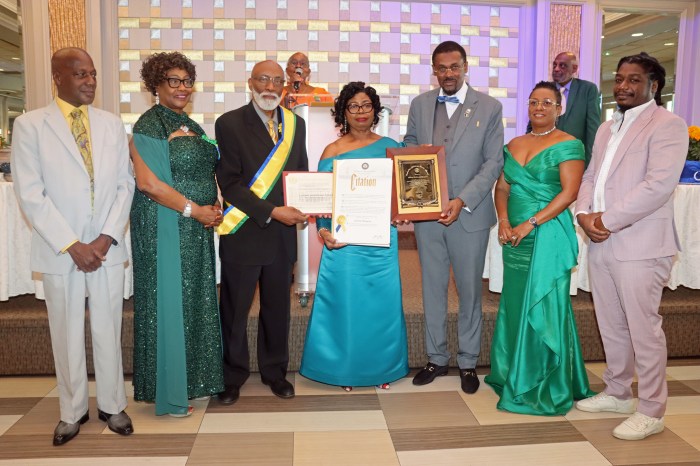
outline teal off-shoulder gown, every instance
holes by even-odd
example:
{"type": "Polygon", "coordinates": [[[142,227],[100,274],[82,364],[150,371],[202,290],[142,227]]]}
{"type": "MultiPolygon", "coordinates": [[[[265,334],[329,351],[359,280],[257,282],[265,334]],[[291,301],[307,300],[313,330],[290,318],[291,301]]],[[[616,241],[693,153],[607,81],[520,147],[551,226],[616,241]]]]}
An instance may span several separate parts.
{"type": "MultiPolygon", "coordinates": [[[[393,381],[405,376],[408,372],[407,338],[402,302],[398,255],[398,238],[396,228],[391,226],[390,248],[349,245],[339,249],[329,250],[324,247],[320,264],[315,297],[307,331],[300,373],[307,378],[332,385],[347,386],[371,386],[393,381]]],[[[391,138],[383,138],[368,146],[320,161],[318,171],[332,171],[333,160],[372,158],[386,158],[386,148],[401,146],[391,138]]],[[[318,219],[318,227],[331,227],[327,219],[318,219]]]]}
{"type": "MultiPolygon", "coordinates": [[[[503,247],[503,287],[491,350],[491,373],[484,379],[500,396],[497,408],[517,413],[540,415],[559,415],[567,413],[571,409],[574,400],[591,396],[569,293],[572,268],[577,264],[578,245],[570,210],[566,209],[556,217],[537,227],[515,247],[507,244],[503,247]]],[[[584,160],[584,147],[579,140],[568,140],[550,146],[531,159],[525,166],[520,165],[505,148],[504,177],[511,186],[508,204],[508,218],[514,226],[526,221],[546,206],[561,190],[559,164],[571,160],[584,160]]]]}

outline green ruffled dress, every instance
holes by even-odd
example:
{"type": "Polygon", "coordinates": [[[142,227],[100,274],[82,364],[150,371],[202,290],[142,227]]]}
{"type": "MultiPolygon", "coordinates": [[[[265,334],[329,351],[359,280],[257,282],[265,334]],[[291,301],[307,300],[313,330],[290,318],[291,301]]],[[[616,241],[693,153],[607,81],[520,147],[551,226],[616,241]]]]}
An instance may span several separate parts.
{"type": "MultiPolygon", "coordinates": [[[[515,413],[541,415],[564,415],[571,409],[574,400],[594,395],[590,389],[574,318],[569,292],[572,268],[577,264],[578,245],[570,210],[566,209],[555,218],[540,225],[515,247],[508,245],[503,246],[503,287],[491,350],[491,373],[484,379],[500,397],[497,408],[515,413]]],[[[559,164],[569,160],[584,160],[584,148],[579,140],[568,140],[553,145],[541,152],[522,167],[505,148],[504,176],[511,188],[508,204],[508,215],[511,225],[518,225],[533,216],[547,205],[561,190],[559,164]]]]}

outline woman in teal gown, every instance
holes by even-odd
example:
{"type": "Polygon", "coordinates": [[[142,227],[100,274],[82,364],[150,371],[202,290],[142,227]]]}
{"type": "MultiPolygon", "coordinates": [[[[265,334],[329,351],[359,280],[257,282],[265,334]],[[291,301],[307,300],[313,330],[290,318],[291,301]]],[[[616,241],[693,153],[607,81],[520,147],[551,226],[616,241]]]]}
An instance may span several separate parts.
{"type": "MultiPolygon", "coordinates": [[[[307,331],[300,373],[307,378],[351,390],[352,386],[368,386],[377,385],[388,389],[388,383],[405,376],[409,372],[408,364],[406,331],[402,303],[398,256],[398,237],[396,227],[391,227],[390,248],[338,244],[330,233],[330,218],[317,218],[318,231],[325,244],[320,264],[315,297],[307,331]]],[[[337,125],[341,127],[341,137],[325,149],[317,171],[332,171],[333,161],[347,159],[386,158],[386,148],[400,146],[394,139],[379,136],[371,130],[377,122],[381,106],[375,90],[361,82],[351,82],[344,87],[336,100],[334,114],[337,125]]]]}
{"type": "Polygon", "coordinates": [[[221,222],[221,211],[218,205],[214,169],[218,153],[213,141],[205,139],[203,129],[184,112],[192,91],[195,77],[195,66],[181,53],[155,53],[144,62],[141,73],[148,90],[157,95],[159,102],[141,116],[134,126],[131,152],[138,189],[135,194],[131,214],[131,233],[134,274],[134,400],[139,401],[155,401],[155,415],[188,416],[193,412],[188,399],[208,396],[223,390],[221,339],[215,271],[215,254],[212,228],[221,222]]]}
{"type": "Polygon", "coordinates": [[[499,239],[503,247],[503,287],[491,350],[491,373],[484,379],[500,396],[497,408],[517,413],[540,415],[563,415],[570,410],[575,400],[591,396],[569,294],[572,268],[577,264],[578,245],[569,205],[575,200],[584,168],[584,144],[554,127],[560,111],[561,96],[554,83],[542,82],[535,87],[528,101],[532,132],[512,140],[504,150],[505,159],[504,170],[496,185],[495,201],[499,219],[499,239]]]}

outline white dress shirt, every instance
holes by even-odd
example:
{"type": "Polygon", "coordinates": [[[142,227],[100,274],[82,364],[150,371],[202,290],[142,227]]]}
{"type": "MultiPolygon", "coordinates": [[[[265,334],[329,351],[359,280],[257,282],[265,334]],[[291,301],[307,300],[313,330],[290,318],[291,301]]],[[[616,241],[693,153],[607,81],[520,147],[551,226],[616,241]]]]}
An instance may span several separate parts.
{"type": "Polygon", "coordinates": [[[646,103],[630,109],[623,113],[618,110],[613,115],[613,124],[610,128],[611,132],[611,136],[608,142],[603,161],[597,178],[595,184],[593,196],[593,212],[603,212],[606,210],[605,199],[605,187],[612,162],[619,146],[629,129],[637,118],[645,109],[651,105],[657,105],[653,99],[646,103]]]}
{"type": "MultiPolygon", "coordinates": [[[[465,100],[468,88],[468,84],[465,80],[462,87],[453,95],[459,99],[459,103],[445,102],[448,118],[451,118],[454,113],[460,104],[463,104],[465,100]]],[[[439,95],[442,96],[448,96],[444,92],[442,88],[440,88],[439,95]]]]}

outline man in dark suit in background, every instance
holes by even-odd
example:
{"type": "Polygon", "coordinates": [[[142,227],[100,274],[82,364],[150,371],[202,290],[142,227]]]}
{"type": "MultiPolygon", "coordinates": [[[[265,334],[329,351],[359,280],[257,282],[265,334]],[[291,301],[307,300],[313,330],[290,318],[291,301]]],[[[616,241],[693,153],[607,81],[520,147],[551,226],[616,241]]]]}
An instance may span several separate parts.
{"type": "Polygon", "coordinates": [[[597,130],[601,122],[601,109],[598,89],[594,83],[572,77],[579,70],[576,55],[571,52],[562,52],[555,57],[552,67],[552,79],[556,84],[562,95],[562,111],[557,123],[558,129],[570,134],[583,142],[585,148],[586,164],[587,166],[591,158],[593,144],[597,130]]]}
{"type": "Polygon", "coordinates": [[[224,219],[218,230],[220,234],[220,256],[222,263],[220,301],[223,348],[225,391],[219,394],[219,401],[224,404],[234,403],[238,399],[240,388],[250,375],[247,330],[248,315],[257,284],[260,290],[260,313],[258,331],[258,363],[263,383],[269,385],[273,393],[282,398],[294,397],[294,387],[286,379],[288,360],[288,336],[290,316],[290,289],[293,265],[297,256],[295,224],[307,222],[307,217],[295,208],[284,206],[281,174],[283,170],[308,171],[304,121],[279,105],[285,80],[282,68],[272,60],[255,64],[248,82],[252,97],[248,105],[224,114],[216,121],[215,128],[220,154],[216,175],[225,204],[224,219]]]}

